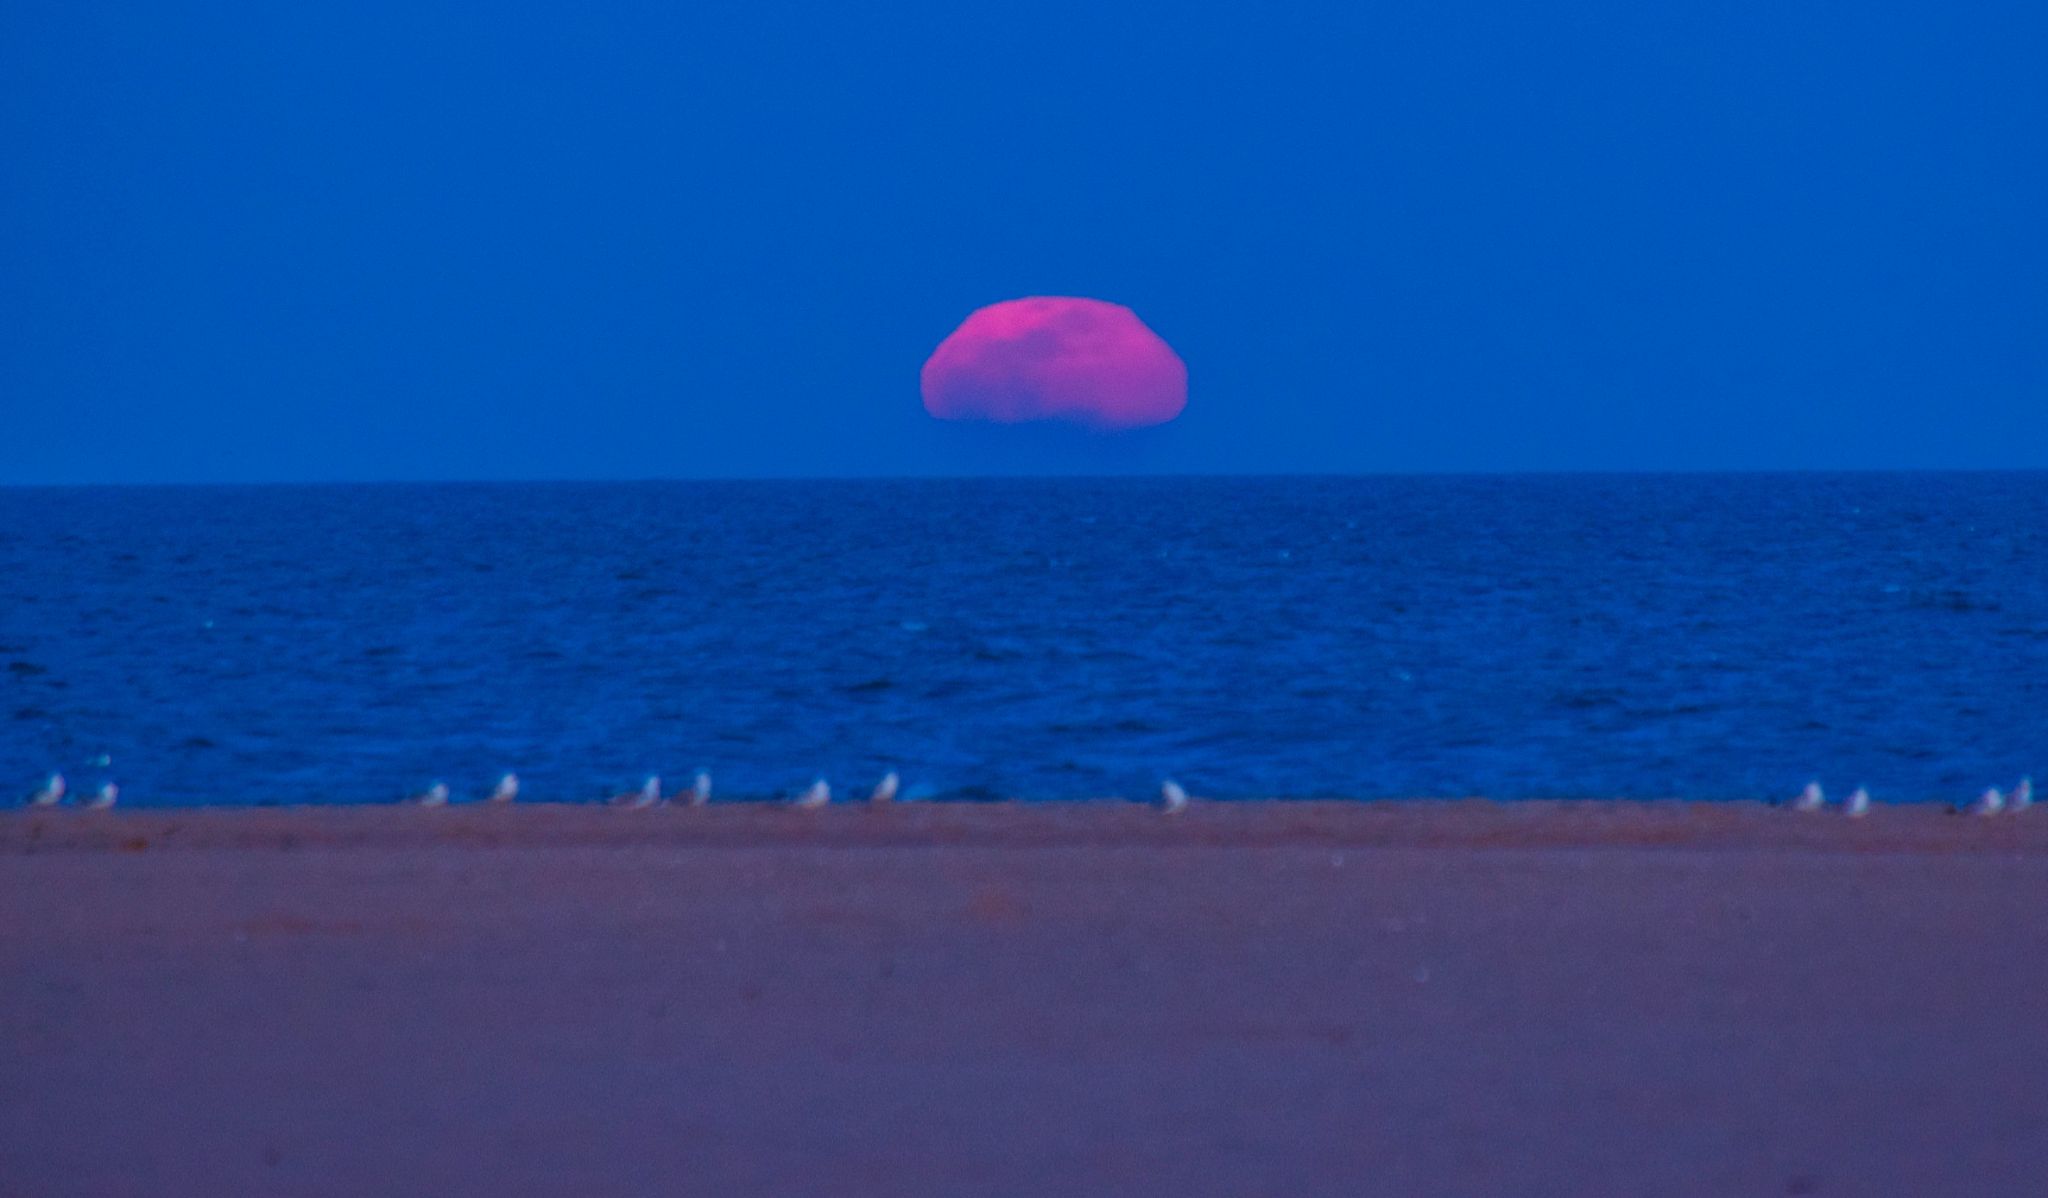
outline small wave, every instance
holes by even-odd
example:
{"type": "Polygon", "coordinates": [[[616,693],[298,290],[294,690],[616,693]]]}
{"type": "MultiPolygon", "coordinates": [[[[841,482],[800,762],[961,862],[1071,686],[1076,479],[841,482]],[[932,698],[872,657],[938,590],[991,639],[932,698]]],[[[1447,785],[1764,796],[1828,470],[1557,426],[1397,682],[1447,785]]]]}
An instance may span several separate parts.
{"type": "Polygon", "coordinates": [[[1976,598],[1964,590],[1955,589],[1938,590],[1913,592],[1909,599],[1909,606],[1923,610],[1942,610],[1961,613],[1966,612],[1989,612],[2001,610],[2000,604],[1994,600],[1976,598]]]}

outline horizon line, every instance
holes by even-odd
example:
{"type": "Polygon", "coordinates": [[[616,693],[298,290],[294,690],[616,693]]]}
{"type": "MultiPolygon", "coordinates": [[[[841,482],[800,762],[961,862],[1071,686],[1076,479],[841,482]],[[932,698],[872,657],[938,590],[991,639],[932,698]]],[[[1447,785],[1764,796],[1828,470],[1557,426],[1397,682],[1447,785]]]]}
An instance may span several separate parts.
{"type": "Polygon", "coordinates": [[[1001,472],[908,474],[751,474],[670,476],[444,477],[319,477],[295,479],[155,480],[22,482],[0,480],[0,490],[158,489],[421,486],[626,485],[713,483],[856,483],[1009,481],[1096,481],[1230,479],[1255,480],[1306,479],[1649,477],[1762,477],[1876,475],[2018,475],[2048,473],[2047,466],[1912,466],[1579,468],[1435,469],[1335,471],[1183,471],[1104,473],[1001,472]]]}

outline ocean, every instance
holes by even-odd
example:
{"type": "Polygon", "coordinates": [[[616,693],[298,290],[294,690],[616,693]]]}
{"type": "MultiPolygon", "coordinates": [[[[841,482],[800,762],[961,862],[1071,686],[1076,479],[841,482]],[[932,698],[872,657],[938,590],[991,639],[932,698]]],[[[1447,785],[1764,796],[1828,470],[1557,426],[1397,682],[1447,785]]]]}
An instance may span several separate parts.
{"type": "Polygon", "coordinates": [[[445,778],[460,802],[516,769],[529,799],[592,802],[659,772],[674,787],[709,769],[720,800],[779,798],[821,776],[852,797],[895,768],[911,799],[1151,798],[1168,776],[1206,797],[1783,797],[1817,776],[1837,794],[1866,783],[1880,801],[1958,800],[2048,765],[2048,473],[1970,473],[691,482],[0,489],[0,798],[24,795],[53,769],[85,788],[113,778],[130,805],[389,803],[445,778]]]}

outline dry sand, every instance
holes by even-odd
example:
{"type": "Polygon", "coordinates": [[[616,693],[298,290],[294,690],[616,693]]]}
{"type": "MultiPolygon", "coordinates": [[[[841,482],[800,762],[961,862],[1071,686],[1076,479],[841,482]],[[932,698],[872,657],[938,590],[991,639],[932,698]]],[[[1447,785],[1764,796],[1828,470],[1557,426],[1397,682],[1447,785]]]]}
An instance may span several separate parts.
{"type": "Polygon", "coordinates": [[[1413,1195],[2039,1195],[2048,1191],[2048,814],[1982,820],[1883,808],[1862,822],[1730,804],[1274,804],[1201,806],[1176,819],[1138,807],[905,805],[889,809],[362,809],[0,814],[0,1194],[1413,1195]]]}

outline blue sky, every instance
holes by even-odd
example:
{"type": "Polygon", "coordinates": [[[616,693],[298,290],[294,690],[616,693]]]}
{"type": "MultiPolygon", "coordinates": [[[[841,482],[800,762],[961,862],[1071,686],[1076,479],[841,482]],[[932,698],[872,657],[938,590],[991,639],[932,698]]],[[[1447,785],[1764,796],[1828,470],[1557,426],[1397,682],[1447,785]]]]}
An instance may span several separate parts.
{"type": "Polygon", "coordinates": [[[0,482],[667,477],[1102,471],[1227,472],[2048,466],[2048,11],[2037,4],[1406,3],[1266,6],[635,4],[541,7],[379,3],[104,6],[13,0],[0,17],[0,482]],[[1174,426],[1127,438],[939,425],[921,413],[916,375],[925,355],[975,306],[1030,293],[1092,295],[1133,307],[1189,364],[1190,408],[1174,426]]]}

